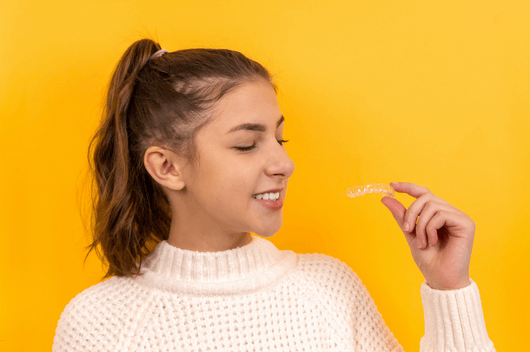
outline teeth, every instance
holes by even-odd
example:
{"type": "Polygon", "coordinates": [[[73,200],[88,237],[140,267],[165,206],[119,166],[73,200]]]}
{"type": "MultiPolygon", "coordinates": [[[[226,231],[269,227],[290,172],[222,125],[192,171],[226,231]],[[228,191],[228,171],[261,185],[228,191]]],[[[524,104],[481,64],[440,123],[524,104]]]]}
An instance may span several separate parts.
{"type": "Polygon", "coordinates": [[[269,193],[259,194],[253,197],[257,199],[270,200],[276,201],[279,198],[280,194],[279,192],[275,193],[269,193]]]}

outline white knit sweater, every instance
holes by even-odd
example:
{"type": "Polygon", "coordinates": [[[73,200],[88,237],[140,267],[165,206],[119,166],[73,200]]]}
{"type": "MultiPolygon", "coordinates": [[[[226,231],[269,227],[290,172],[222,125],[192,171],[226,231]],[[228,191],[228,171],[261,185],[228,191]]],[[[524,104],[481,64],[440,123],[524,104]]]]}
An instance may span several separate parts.
{"type": "MultiPolygon", "coordinates": [[[[221,252],[198,252],[179,249],[162,241],[147,258],[142,268],[143,275],[136,277],[113,277],[81,292],[67,305],[59,320],[53,346],[53,352],[68,351],[256,351],[403,351],[401,347],[384,322],[366,288],[349,266],[337,259],[323,254],[297,254],[292,251],[279,251],[269,240],[252,235],[252,241],[245,246],[221,252]]],[[[468,287],[452,291],[433,290],[425,283],[420,287],[425,316],[425,335],[420,342],[420,351],[495,351],[486,331],[478,288],[474,282],[468,287]]]]}

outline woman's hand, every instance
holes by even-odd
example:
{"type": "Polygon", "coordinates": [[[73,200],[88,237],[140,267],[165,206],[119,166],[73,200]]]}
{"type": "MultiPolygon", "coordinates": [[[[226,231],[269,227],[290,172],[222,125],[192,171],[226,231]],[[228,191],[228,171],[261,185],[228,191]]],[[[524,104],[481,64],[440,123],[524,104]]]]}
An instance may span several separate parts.
{"type": "Polygon", "coordinates": [[[431,288],[441,290],[449,290],[462,288],[467,286],[471,283],[469,277],[469,268],[475,230],[475,223],[471,218],[445,201],[437,197],[426,188],[412,183],[401,182],[390,184],[397,192],[406,193],[417,198],[407,210],[396,198],[384,197],[381,201],[391,212],[405,235],[415,262],[431,288]]]}

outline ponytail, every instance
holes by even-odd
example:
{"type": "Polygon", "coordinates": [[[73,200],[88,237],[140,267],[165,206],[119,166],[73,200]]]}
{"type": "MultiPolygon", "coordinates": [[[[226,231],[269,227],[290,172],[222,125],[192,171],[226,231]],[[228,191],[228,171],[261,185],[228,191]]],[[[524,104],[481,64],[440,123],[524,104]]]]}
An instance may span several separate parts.
{"type": "Polygon", "coordinates": [[[89,156],[93,147],[93,165],[89,162],[93,171],[98,195],[93,204],[93,241],[89,246],[89,252],[95,250],[99,257],[105,259],[109,266],[105,277],[116,275],[120,276],[139,273],[140,268],[135,263],[149,252],[148,243],[152,233],[160,235],[169,233],[170,219],[167,201],[163,193],[159,192],[145,176],[145,172],[138,172],[130,157],[130,141],[128,135],[127,116],[138,74],[148,61],[152,54],[161,49],[160,45],[151,40],[143,39],[130,46],[120,60],[110,82],[102,124],[90,143],[89,156]]]}
{"type": "Polygon", "coordinates": [[[159,44],[149,39],[142,39],[132,44],[122,56],[111,78],[100,128],[96,132],[89,145],[89,163],[93,177],[95,191],[92,198],[92,232],[93,240],[88,247],[88,254],[93,250],[109,266],[104,277],[134,275],[140,274],[142,260],[158,242],[168,239],[171,222],[171,208],[164,190],[147,172],[143,163],[143,156],[148,147],[154,145],[163,146],[182,154],[193,164],[198,160],[193,138],[197,131],[211,121],[205,112],[227,92],[244,81],[264,79],[276,88],[267,69],[238,52],[221,49],[189,49],[168,53],[162,56],[151,56],[162,48],[159,44]]]}

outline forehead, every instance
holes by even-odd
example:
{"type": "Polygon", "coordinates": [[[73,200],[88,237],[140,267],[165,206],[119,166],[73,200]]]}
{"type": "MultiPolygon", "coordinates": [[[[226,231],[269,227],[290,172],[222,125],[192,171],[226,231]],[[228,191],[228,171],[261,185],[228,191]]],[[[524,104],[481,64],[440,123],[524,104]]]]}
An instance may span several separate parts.
{"type": "Polygon", "coordinates": [[[213,110],[213,121],[211,125],[212,129],[223,135],[227,134],[232,135],[244,132],[239,131],[228,133],[231,129],[243,123],[260,124],[264,124],[268,130],[272,128],[276,130],[278,120],[282,115],[276,96],[274,89],[271,84],[263,80],[258,81],[246,82],[237,86],[223,97],[219,101],[213,110]]]}

